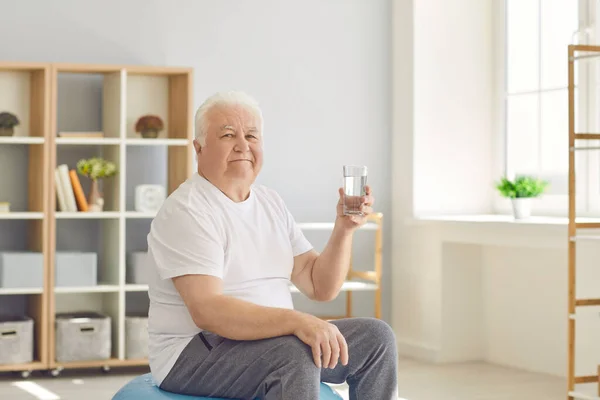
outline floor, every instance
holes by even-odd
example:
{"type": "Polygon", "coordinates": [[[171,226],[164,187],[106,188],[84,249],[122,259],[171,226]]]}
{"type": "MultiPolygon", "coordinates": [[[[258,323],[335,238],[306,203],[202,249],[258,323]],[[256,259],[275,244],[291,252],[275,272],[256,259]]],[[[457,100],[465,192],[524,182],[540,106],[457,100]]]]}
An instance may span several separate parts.
{"type": "MultiPolygon", "coordinates": [[[[566,385],[564,379],[481,363],[472,363],[445,365],[432,365],[402,358],[399,365],[399,383],[401,400],[523,400],[527,399],[566,400],[566,385]]],[[[36,373],[26,380],[17,375],[5,374],[0,376],[0,400],[110,400],[115,392],[125,383],[133,377],[146,371],[135,370],[121,371],[115,369],[105,374],[98,371],[76,372],[63,371],[59,377],[42,376],[36,373]]],[[[346,386],[335,387],[348,400],[346,386]]],[[[593,394],[596,385],[587,385],[584,389],[593,394]]]]}

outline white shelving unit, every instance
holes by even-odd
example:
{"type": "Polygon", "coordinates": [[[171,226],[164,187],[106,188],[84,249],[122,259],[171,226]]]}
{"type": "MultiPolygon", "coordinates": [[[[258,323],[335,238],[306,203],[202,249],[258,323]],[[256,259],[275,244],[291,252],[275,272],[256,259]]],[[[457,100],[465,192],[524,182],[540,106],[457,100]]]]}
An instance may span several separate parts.
{"type": "MultiPolygon", "coordinates": [[[[112,338],[112,357],[108,360],[62,363],[56,362],[54,346],[50,346],[49,367],[55,375],[65,368],[108,368],[116,366],[147,365],[147,360],[126,359],[125,319],[131,310],[147,314],[147,287],[126,284],[127,252],[144,250],[139,243],[145,241],[148,225],[154,214],[135,212],[134,203],[135,186],[142,184],[161,184],[170,193],[192,173],[193,159],[193,130],[192,73],[190,69],[91,65],[68,65],[56,64],[54,68],[55,82],[53,108],[50,134],[52,166],[66,164],[70,170],[75,169],[78,159],[99,156],[116,163],[118,171],[115,176],[101,181],[100,186],[105,202],[103,212],[58,212],[55,194],[51,202],[51,258],[59,251],[78,251],[97,253],[98,284],[92,286],[54,287],[53,273],[49,283],[51,288],[50,315],[51,326],[57,313],[83,311],[100,313],[111,317],[112,338]],[[142,138],[133,130],[138,117],[148,114],[159,115],[165,123],[165,128],[156,139],[142,138]],[[101,133],[102,137],[64,137],[58,132],[101,133]],[[73,89],[80,93],[87,87],[91,96],[69,96],[68,91],[73,89]],[[86,115],[85,121],[74,117],[65,110],[72,110],[86,115]],[[99,87],[102,93],[101,100],[97,95],[99,87]],[[95,126],[88,121],[100,121],[95,126]]],[[[90,185],[86,177],[78,175],[87,198],[90,185]]],[[[51,186],[54,194],[54,175],[50,174],[51,186]]],[[[54,342],[54,332],[50,331],[50,343],[54,342]]]]}

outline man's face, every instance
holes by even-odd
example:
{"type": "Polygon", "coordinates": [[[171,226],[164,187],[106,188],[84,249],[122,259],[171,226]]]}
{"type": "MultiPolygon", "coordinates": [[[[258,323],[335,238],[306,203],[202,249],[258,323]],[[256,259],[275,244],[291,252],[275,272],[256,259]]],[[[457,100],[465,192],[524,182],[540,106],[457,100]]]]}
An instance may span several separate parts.
{"type": "Polygon", "coordinates": [[[262,136],[260,119],[242,106],[234,106],[217,106],[210,109],[206,116],[208,124],[205,145],[200,149],[197,143],[195,144],[198,155],[198,162],[202,172],[209,180],[223,184],[237,183],[249,185],[253,183],[261,169],[263,161],[262,136]]]}

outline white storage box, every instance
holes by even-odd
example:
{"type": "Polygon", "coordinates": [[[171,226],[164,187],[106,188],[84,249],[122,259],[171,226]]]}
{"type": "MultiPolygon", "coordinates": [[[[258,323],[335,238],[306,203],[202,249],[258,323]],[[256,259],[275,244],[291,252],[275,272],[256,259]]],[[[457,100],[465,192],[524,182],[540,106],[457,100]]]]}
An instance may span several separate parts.
{"type": "Polygon", "coordinates": [[[0,316],[0,364],[21,364],[33,362],[34,342],[34,321],[30,318],[26,316],[0,316]]]}
{"type": "Polygon", "coordinates": [[[148,261],[147,263],[148,256],[148,252],[131,252],[127,254],[126,277],[126,282],[132,284],[148,284],[148,278],[147,274],[148,268],[148,261]]]}
{"type": "Polygon", "coordinates": [[[92,252],[57,252],[55,256],[55,287],[93,286],[97,285],[97,254],[92,252]]]}
{"type": "Polygon", "coordinates": [[[0,288],[43,288],[43,269],[44,265],[42,253],[37,252],[0,252],[0,288]]]}
{"type": "Polygon", "coordinates": [[[144,316],[137,316],[131,315],[125,317],[126,353],[126,359],[147,359],[149,354],[148,347],[148,317],[144,316]]]}
{"type": "Polygon", "coordinates": [[[90,312],[91,313],[77,312],[75,313],[62,313],[56,315],[56,360],[59,362],[101,360],[109,359],[111,355],[111,318],[101,314],[90,312]]]}

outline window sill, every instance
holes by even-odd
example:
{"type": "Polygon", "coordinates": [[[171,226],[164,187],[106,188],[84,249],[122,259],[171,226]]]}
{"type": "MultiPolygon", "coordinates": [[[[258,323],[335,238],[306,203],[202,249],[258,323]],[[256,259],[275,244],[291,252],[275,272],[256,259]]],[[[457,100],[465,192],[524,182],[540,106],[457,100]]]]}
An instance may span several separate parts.
{"type": "MultiPolygon", "coordinates": [[[[407,225],[420,225],[436,223],[460,223],[458,224],[494,225],[551,226],[568,226],[568,218],[564,217],[540,216],[533,216],[527,219],[517,220],[511,215],[495,214],[476,214],[474,215],[433,215],[417,216],[407,220],[407,225]]],[[[600,222],[600,218],[585,218],[584,221],[591,221],[600,222]]],[[[582,221],[582,218],[578,218],[577,221],[582,221]]]]}
{"type": "MultiPolygon", "coordinates": [[[[564,217],[540,216],[533,216],[527,219],[515,220],[512,215],[492,214],[484,214],[482,215],[450,215],[416,216],[405,221],[405,225],[410,228],[422,229],[432,229],[422,237],[441,240],[441,242],[474,244],[496,246],[539,247],[544,248],[566,248],[568,244],[568,218],[564,217]]],[[[576,222],[600,222],[600,218],[586,218],[578,217],[576,222]]]]}

